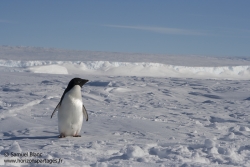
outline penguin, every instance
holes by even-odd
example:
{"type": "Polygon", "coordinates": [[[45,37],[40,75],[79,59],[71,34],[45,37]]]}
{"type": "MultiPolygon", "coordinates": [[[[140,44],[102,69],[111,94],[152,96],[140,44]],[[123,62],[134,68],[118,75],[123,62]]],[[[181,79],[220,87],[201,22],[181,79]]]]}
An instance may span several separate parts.
{"type": "Polygon", "coordinates": [[[82,136],[78,133],[80,133],[83,121],[83,115],[85,118],[87,122],[88,120],[88,115],[86,109],[83,104],[82,99],[81,93],[81,89],[84,84],[88,82],[88,80],[79,78],[73,78],[69,83],[62,96],[59,103],[58,104],[54,110],[51,116],[51,118],[52,118],[54,114],[58,109],[58,122],[59,138],[63,138],[67,136],[80,137],[82,136]]]}

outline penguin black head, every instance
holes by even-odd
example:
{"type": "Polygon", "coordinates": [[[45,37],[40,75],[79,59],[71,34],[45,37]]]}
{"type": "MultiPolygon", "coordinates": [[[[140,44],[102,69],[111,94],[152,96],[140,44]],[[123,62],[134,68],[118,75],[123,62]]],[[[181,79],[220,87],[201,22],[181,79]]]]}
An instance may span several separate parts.
{"type": "Polygon", "coordinates": [[[69,83],[63,94],[62,98],[60,99],[62,100],[65,94],[73,88],[74,86],[79,85],[81,88],[86,82],[87,84],[88,80],[79,78],[73,78],[69,83]]]}
{"type": "Polygon", "coordinates": [[[79,78],[73,78],[69,83],[67,89],[71,89],[72,88],[76,85],[79,85],[81,88],[86,82],[87,84],[88,80],[79,78]]]}
{"type": "Polygon", "coordinates": [[[88,80],[79,78],[73,78],[69,83],[62,96],[60,102],[61,104],[62,99],[63,99],[65,94],[72,89],[75,85],[79,85],[81,87],[86,83],[90,80],[88,80]]]}

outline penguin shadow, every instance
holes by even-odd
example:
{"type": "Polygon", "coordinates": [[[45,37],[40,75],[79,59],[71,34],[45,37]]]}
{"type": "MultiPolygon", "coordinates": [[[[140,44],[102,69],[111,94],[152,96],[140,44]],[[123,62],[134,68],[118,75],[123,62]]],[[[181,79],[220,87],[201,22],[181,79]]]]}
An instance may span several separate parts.
{"type": "Polygon", "coordinates": [[[2,140],[18,140],[29,139],[33,140],[46,139],[53,139],[58,138],[58,133],[52,132],[44,131],[42,132],[46,132],[54,134],[55,135],[49,136],[20,136],[20,137],[18,136],[10,135],[6,133],[6,134],[3,135],[10,138],[4,139],[2,140]]]}
{"type": "Polygon", "coordinates": [[[2,140],[18,140],[29,139],[33,140],[46,139],[58,139],[58,135],[54,136],[33,136],[25,137],[27,136],[20,137],[14,136],[16,137],[12,137],[5,139],[2,140]]]}

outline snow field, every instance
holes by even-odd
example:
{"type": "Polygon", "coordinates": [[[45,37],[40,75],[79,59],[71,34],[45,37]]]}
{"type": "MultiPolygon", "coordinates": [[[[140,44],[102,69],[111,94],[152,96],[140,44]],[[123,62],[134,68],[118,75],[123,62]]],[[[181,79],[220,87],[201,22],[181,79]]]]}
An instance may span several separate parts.
{"type": "MultiPolygon", "coordinates": [[[[0,164],[4,165],[4,152],[40,152],[43,156],[38,158],[63,159],[62,166],[184,166],[250,166],[249,120],[249,81],[199,79],[193,79],[154,77],[128,76],[80,75],[74,75],[91,80],[82,89],[83,100],[89,115],[89,121],[83,123],[81,138],[68,137],[58,140],[57,117],[50,119],[50,115],[60,99],[60,97],[73,75],[42,74],[22,72],[1,72],[0,91],[0,110],[1,114],[0,133],[2,140],[0,147],[0,164]]],[[[26,164],[30,166],[57,166],[57,164],[26,164]]],[[[20,166],[23,164],[14,164],[20,166]]]]}
{"type": "Polygon", "coordinates": [[[0,46],[0,165],[5,166],[92,166],[103,167],[110,166],[114,167],[123,166],[155,167],[162,166],[201,167],[208,166],[250,166],[250,119],[249,115],[250,99],[250,77],[249,72],[250,62],[248,58],[219,58],[192,56],[175,56],[130,54],[81,51],[71,51],[41,48],[0,46]],[[89,114],[89,121],[83,123],[81,138],[70,137],[58,139],[57,115],[50,119],[51,114],[58,103],[69,81],[76,76],[90,81],[82,89],[83,102],[89,114]],[[20,153],[34,152],[42,154],[38,159],[62,160],[62,164],[46,163],[28,163],[24,164],[18,163],[5,163],[6,159],[14,160],[18,157],[6,157],[5,153],[20,153]]]}

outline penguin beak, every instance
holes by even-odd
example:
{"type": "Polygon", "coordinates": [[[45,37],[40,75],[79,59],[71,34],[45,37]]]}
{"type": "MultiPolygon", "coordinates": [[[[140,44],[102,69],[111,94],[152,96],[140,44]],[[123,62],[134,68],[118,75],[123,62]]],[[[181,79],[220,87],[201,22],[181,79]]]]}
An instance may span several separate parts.
{"type": "Polygon", "coordinates": [[[82,83],[81,84],[82,86],[88,82],[90,80],[82,79],[82,83]]]}

